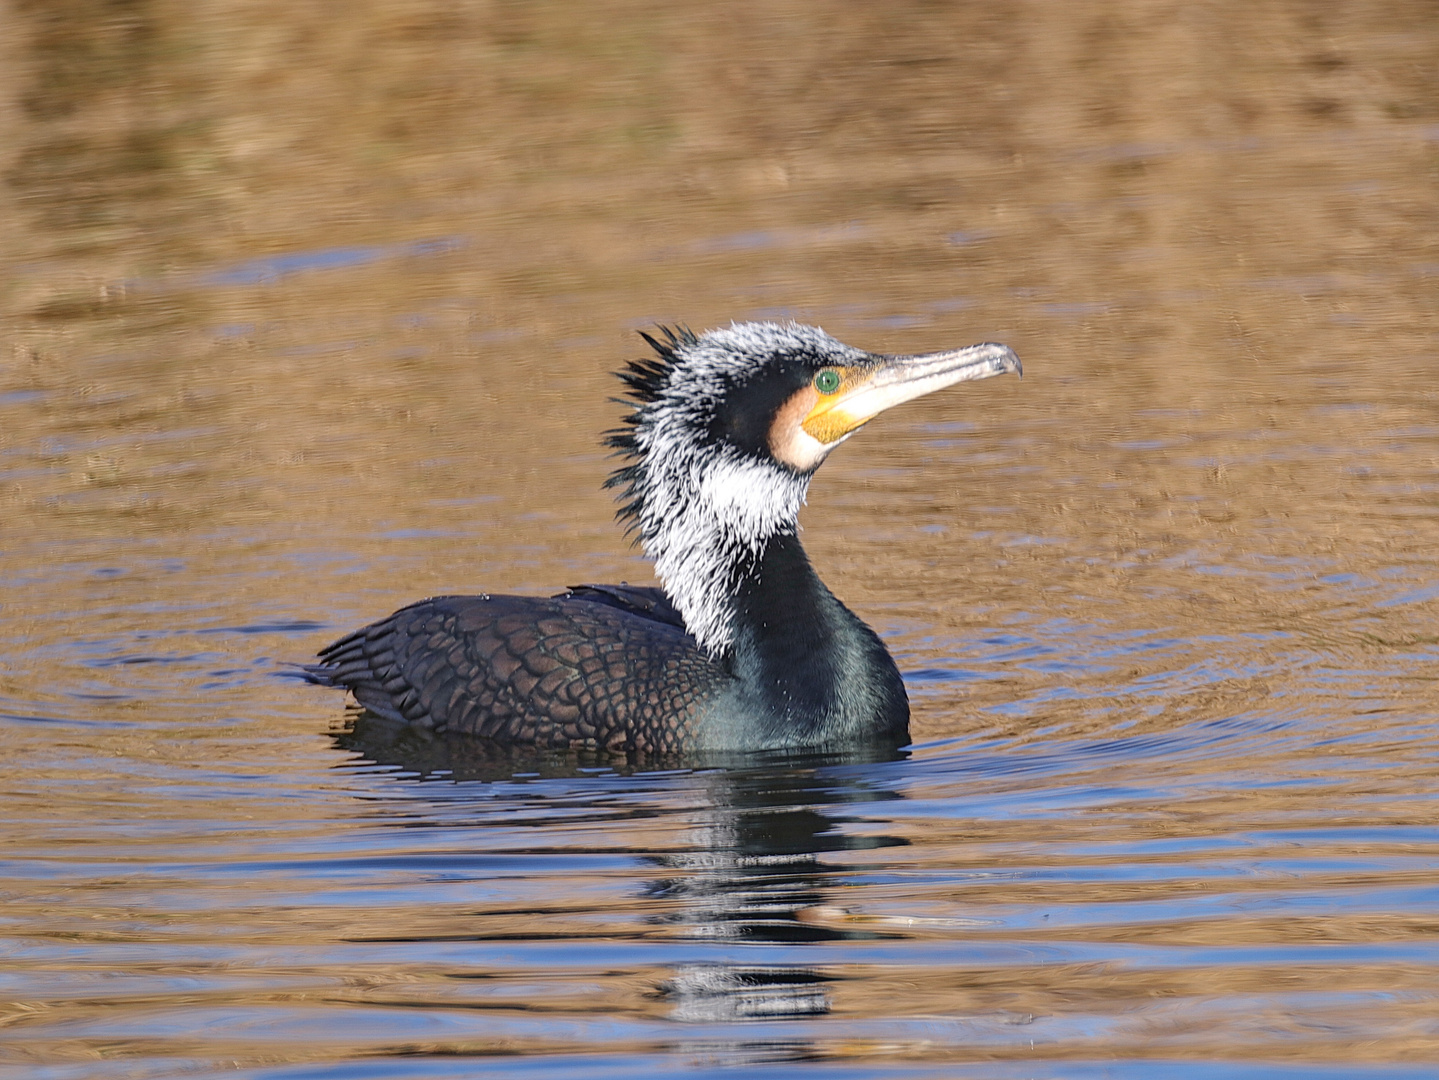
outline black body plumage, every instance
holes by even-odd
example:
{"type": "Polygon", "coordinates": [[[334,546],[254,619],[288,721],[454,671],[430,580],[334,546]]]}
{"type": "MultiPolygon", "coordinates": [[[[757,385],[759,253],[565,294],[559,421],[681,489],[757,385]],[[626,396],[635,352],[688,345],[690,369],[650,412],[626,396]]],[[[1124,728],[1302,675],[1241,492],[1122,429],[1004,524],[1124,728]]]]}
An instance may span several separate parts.
{"type": "Polygon", "coordinates": [[[310,669],[328,684],[348,687],[362,706],[381,716],[444,734],[473,736],[502,742],[554,748],[581,746],[655,754],[675,753],[693,742],[696,708],[725,678],[715,664],[699,652],[661,590],[613,586],[580,586],[553,598],[505,596],[444,596],[416,603],[338,641],[321,653],[322,664],[310,669]]]}
{"type": "Polygon", "coordinates": [[[1010,350],[991,345],[928,357],[887,357],[850,348],[810,327],[758,322],[697,335],[685,329],[644,336],[656,353],[620,371],[631,411],[605,441],[625,460],[606,483],[619,490],[619,514],[653,559],[665,589],[585,585],[553,597],[444,596],[411,605],[330,645],[307,671],[314,681],[351,690],[359,704],[384,718],[441,733],[550,748],[592,748],[660,755],[697,749],[742,750],[907,742],[909,706],[899,671],[878,637],[823,585],[798,542],[797,517],[810,477],[829,451],[878,410],[950,382],[1019,370],[1010,350]]]}

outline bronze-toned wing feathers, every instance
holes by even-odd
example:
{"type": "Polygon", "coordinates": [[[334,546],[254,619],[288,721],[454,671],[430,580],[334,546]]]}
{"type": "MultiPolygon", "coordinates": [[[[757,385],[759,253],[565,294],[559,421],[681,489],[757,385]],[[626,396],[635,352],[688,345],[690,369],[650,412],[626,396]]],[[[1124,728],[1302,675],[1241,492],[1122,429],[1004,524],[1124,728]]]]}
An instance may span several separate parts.
{"type": "Polygon", "coordinates": [[[351,689],[360,704],[382,716],[434,730],[548,747],[590,747],[648,752],[675,751],[688,744],[700,705],[731,677],[701,653],[683,628],[641,612],[643,603],[616,603],[617,596],[586,598],[583,587],[561,597],[469,596],[436,597],[408,607],[327,647],[309,673],[318,681],[351,689]]]}
{"type": "Polygon", "coordinates": [[[565,593],[559,594],[559,598],[576,598],[600,602],[685,630],[685,625],[682,616],[662,589],[649,586],[633,586],[624,583],[617,585],[587,584],[570,586],[565,593]]]}

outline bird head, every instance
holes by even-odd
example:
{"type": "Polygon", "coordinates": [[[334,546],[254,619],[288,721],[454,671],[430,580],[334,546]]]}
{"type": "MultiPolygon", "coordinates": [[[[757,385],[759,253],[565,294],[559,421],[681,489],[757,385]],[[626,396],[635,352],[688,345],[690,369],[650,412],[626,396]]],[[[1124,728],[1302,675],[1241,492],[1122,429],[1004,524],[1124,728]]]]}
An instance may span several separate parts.
{"type": "Polygon", "coordinates": [[[884,355],[847,346],[817,328],[791,323],[742,323],[697,335],[685,328],[644,335],[656,355],[630,363],[618,376],[626,385],[630,412],[606,440],[626,461],[606,483],[621,490],[619,515],[636,532],[695,636],[710,646],[723,633],[695,622],[700,600],[686,601],[692,593],[719,589],[761,554],[769,537],[794,532],[810,478],[830,453],[870,420],[888,408],[953,384],[1021,370],[1017,356],[1005,345],[987,344],[925,355],[884,355]]]}

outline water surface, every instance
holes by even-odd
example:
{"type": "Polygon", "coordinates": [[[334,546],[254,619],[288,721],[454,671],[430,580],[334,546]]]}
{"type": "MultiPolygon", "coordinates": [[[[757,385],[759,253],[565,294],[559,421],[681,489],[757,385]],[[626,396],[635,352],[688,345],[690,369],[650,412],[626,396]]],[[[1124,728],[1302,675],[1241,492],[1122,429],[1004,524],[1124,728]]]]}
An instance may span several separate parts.
{"type": "Polygon", "coordinates": [[[705,1077],[1421,1077],[1439,1062],[1439,381],[1439,24],[1430,5],[946,5],[370,4],[338,20],[326,6],[65,2],[0,16],[0,281],[0,793],[0,1070],[22,1077],[705,1077]],[[793,316],[860,346],[903,353],[1000,339],[1024,357],[1026,378],[963,386],[884,416],[832,458],[812,487],[804,540],[830,586],[887,638],[911,689],[916,746],[893,760],[777,759],[650,766],[576,759],[519,760],[356,723],[337,694],[302,685],[293,668],[339,634],[428,593],[554,590],[576,581],[650,580],[601,489],[614,369],[641,351],[637,328],[793,316]]]}

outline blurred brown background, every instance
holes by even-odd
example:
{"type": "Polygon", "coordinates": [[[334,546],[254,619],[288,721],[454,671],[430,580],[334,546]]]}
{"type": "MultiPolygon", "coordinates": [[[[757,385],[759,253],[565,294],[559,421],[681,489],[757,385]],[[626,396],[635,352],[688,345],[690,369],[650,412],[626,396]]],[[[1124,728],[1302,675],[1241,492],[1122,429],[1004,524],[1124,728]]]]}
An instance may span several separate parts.
{"type": "MultiPolygon", "coordinates": [[[[1439,6],[1432,2],[965,4],[166,3],[161,0],[21,2],[0,32],[3,309],[0,517],[11,544],[150,538],[181,553],[216,603],[304,590],[340,622],[430,591],[556,587],[571,579],[646,575],[610,523],[597,435],[615,419],[608,372],[640,348],[632,330],[665,319],[704,327],[736,318],[800,317],[862,346],[901,351],[1003,339],[1024,356],[1028,376],[944,395],[877,423],[821,474],[807,520],[816,557],[842,596],[888,627],[989,625],[1016,611],[1067,618],[1109,606],[1123,625],[1295,626],[1322,637],[1360,632],[1267,576],[1278,559],[1301,575],[1400,565],[1434,547],[1433,491],[1439,209],[1439,6]],[[342,583],[269,577],[280,551],[321,538],[370,567],[342,583]],[[266,581],[216,585],[227,549],[273,546],[266,581]],[[1193,562],[1229,565],[1233,574],[1195,577],[1193,562]]],[[[85,607],[86,597],[36,596],[37,607],[85,607]]],[[[1427,608],[1399,636],[1426,634],[1427,608]]]]}
{"type": "Polygon", "coordinates": [[[1030,1076],[1065,1058],[1139,1080],[1275,1062],[1346,1080],[1436,1058],[1434,774],[1439,657],[1439,2],[1415,0],[794,3],[15,0],[0,9],[0,713],[4,922],[0,1062],[136,1077],[298,1067],[428,1077],[526,1052],[641,1077],[710,1062],[928,1062],[1018,1057],[1030,1076]],[[346,721],[340,697],[284,676],[338,634],[429,593],[545,590],[650,573],[613,524],[599,434],[615,422],[613,369],[642,351],[636,328],[792,316],[871,350],[916,351],[999,339],[1023,356],[1026,376],[956,388],[883,416],[825,465],[803,519],[812,559],[835,591],[885,635],[909,681],[920,748],[905,762],[731,790],[726,774],[426,785],[330,738],[346,721]],[[724,1007],[783,996],[747,967],[723,983],[741,908],[839,943],[764,951],[802,975],[790,1023],[738,1030],[724,1007]],[[725,1024],[675,1023],[697,1001],[725,1024]]]}

